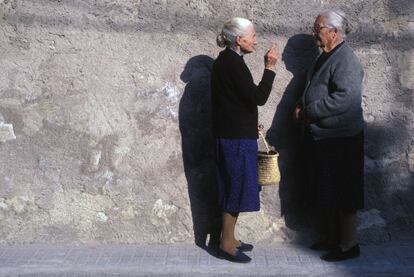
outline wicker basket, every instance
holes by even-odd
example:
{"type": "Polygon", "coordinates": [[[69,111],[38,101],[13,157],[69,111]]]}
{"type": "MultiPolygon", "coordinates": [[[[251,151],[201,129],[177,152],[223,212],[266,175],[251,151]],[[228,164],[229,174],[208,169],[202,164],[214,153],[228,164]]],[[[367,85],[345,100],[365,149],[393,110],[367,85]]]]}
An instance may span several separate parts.
{"type": "Polygon", "coordinates": [[[279,183],[280,179],[280,173],[278,165],[278,153],[274,151],[270,151],[269,153],[265,152],[259,152],[258,155],[258,181],[259,185],[263,186],[268,185],[274,185],[279,183]]]}
{"type": "Polygon", "coordinates": [[[267,149],[267,152],[259,151],[258,154],[258,181],[259,185],[263,186],[268,185],[277,185],[280,181],[280,173],[278,163],[278,158],[279,154],[275,151],[271,151],[261,131],[259,134],[263,141],[267,149]]]}

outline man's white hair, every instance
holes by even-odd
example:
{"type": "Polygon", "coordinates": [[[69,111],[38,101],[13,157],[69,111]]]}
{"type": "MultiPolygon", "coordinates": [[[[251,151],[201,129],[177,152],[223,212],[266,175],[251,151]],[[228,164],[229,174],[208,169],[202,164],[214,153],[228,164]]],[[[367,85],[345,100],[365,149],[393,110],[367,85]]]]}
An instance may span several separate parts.
{"type": "Polygon", "coordinates": [[[221,32],[217,37],[216,40],[218,47],[234,46],[236,41],[236,37],[239,36],[243,37],[242,36],[246,35],[246,31],[248,27],[253,26],[253,23],[249,20],[244,18],[238,17],[234,17],[227,21],[224,25],[221,32]]]}
{"type": "Polygon", "coordinates": [[[338,29],[341,33],[344,38],[345,38],[347,34],[351,31],[350,25],[346,16],[344,12],[340,10],[336,9],[329,9],[331,10],[326,10],[319,14],[319,16],[323,16],[326,20],[326,24],[330,27],[338,29]]]}

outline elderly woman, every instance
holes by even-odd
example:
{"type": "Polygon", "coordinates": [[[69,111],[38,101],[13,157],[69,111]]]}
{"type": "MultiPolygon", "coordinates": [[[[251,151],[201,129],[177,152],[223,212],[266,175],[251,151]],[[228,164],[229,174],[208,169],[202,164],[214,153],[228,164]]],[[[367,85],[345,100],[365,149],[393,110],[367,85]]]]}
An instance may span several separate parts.
{"type": "Polygon", "coordinates": [[[245,54],[251,53],[255,50],[256,40],[256,34],[254,26],[249,20],[235,17],[226,22],[217,38],[217,45],[225,48],[214,62],[211,79],[213,127],[213,131],[216,142],[216,179],[219,201],[222,211],[222,231],[220,245],[218,251],[218,256],[229,261],[247,263],[252,259],[242,252],[252,250],[253,246],[235,239],[235,226],[239,213],[256,211],[260,210],[259,189],[257,178],[257,165],[258,111],[257,106],[265,104],[270,94],[275,76],[274,70],[279,55],[274,44],[267,52],[265,56],[265,67],[261,81],[259,85],[255,85],[251,74],[243,58],[245,54]]]}
{"type": "Polygon", "coordinates": [[[364,198],[363,192],[364,166],[364,125],[361,98],[363,70],[358,59],[344,40],[350,29],[345,15],[342,11],[334,10],[328,10],[318,15],[314,24],[313,33],[322,52],[308,74],[307,84],[299,105],[295,109],[295,119],[303,121],[305,128],[304,136],[307,178],[309,184],[311,199],[315,206],[321,219],[319,229],[320,239],[312,245],[311,249],[329,251],[320,258],[327,261],[336,261],[358,257],[360,253],[357,237],[357,223],[356,210],[363,208],[364,198]]]}

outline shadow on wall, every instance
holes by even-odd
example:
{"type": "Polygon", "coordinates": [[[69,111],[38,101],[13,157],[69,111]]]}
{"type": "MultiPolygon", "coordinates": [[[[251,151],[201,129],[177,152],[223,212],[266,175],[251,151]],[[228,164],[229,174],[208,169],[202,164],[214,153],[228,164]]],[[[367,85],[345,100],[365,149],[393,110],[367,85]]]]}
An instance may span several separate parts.
{"type": "Polygon", "coordinates": [[[186,83],[184,93],[180,101],[179,110],[179,125],[182,138],[182,148],[184,167],[186,177],[188,185],[188,190],[192,214],[195,241],[196,245],[205,248],[208,236],[210,236],[209,244],[211,245],[219,242],[221,228],[221,215],[217,200],[215,184],[214,169],[214,144],[211,127],[211,109],[210,86],[210,77],[212,66],[214,60],[210,57],[205,55],[198,55],[190,59],[187,63],[184,70],[180,76],[182,81],[186,83]]]}
{"type": "Polygon", "coordinates": [[[285,63],[286,69],[292,73],[293,77],[286,88],[278,105],[270,128],[267,133],[267,139],[276,149],[279,153],[279,166],[281,173],[281,180],[279,184],[279,194],[281,206],[281,216],[284,216],[286,226],[292,229],[297,230],[302,229],[305,222],[303,215],[304,194],[301,185],[300,175],[301,176],[300,126],[293,121],[293,110],[296,103],[304,90],[307,72],[312,63],[318,55],[318,49],[315,43],[313,36],[305,34],[296,34],[289,39],[282,54],[282,59],[285,63]]]}
{"type": "Polygon", "coordinates": [[[414,175],[409,170],[409,165],[407,160],[399,158],[409,151],[410,145],[413,141],[409,131],[403,122],[399,122],[391,119],[387,124],[370,123],[366,125],[365,132],[365,210],[375,209],[380,211],[381,215],[386,221],[386,226],[382,233],[377,232],[374,237],[369,231],[364,238],[367,242],[383,242],[392,239],[401,239],[408,233],[412,233],[414,226],[414,175]]]}
{"type": "MultiPolygon", "coordinates": [[[[409,115],[405,111],[412,109],[412,91],[404,88],[400,82],[401,71],[395,70],[393,74],[386,80],[388,93],[393,96],[394,101],[382,105],[390,105],[390,111],[387,116],[382,115],[378,118],[385,118],[366,123],[365,132],[365,210],[375,209],[380,211],[380,215],[386,222],[384,229],[380,232],[375,228],[368,229],[364,238],[367,242],[375,243],[398,239],[412,238],[412,231],[414,227],[414,174],[409,171],[408,155],[414,144],[412,136],[412,126],[410,126],[409,115]]],[[[387,0],[386,4],[387,12],[386,21],[391,22],[404,19],[414,12],[414,1],[406,0],[387,0]]],[[[408,42],[413,40],[414,36],[402,33],[396,37],[405,37],[405,42],[400,44],[391,51],[385,52],[391,67],[400,68],[398,57],[405,51],[412,49],[413,44],[408,42]]],[[[393,38],[388,38],[381,43],[383,47],[392,43],[393,38]]],[[[365,98],[373,98],[377,95],[366,95],[365,98]]]]}

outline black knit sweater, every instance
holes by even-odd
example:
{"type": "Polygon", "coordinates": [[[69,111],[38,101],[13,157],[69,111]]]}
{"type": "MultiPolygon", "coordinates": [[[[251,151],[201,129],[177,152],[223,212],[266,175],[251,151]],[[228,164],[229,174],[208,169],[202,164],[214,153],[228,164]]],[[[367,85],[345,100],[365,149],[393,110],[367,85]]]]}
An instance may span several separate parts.
{"type": "Polygon", "coordinates": [[[216,138],[230,138],[234,139],[245,138],[258,138],[257,126],[258,124],[258,111],[257,107],[265,104],[271,91],[273,82],[276,74],[271,70],[265,69],[261,81],[258,86],[255,85],[253,78],[242,56],[229,49],[224,49],[219,55],[213,65],[211,80],[212,104],[212,115],[213,133],[216,138]]]}

